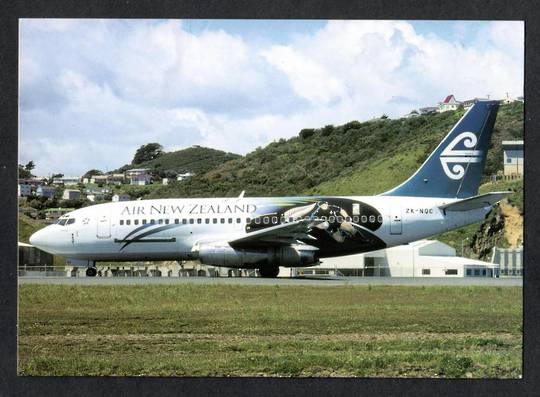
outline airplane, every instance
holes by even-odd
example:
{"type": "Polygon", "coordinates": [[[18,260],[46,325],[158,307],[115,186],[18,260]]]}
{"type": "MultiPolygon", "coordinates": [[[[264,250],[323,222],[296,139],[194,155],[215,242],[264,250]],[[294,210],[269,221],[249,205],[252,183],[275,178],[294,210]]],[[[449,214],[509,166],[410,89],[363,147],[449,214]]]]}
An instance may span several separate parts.
{"type": "Polygon", "coordinates": [[[511,192],[496,192],[478,195],[478,190],[497,113],[499,101],[478,100],[459,120],[415,173],[397,187],[376,196],[244,197],[244,191],[239,197],[229,198],[153,199],[99,204],[75,210],[60,217],[57,222],[38,231],[29,238],[31,244],[47,252],[68,258],[79,266],[87,266],[86,275],[92,277],[97,274],[96,263],[102,261],[127,261],[196,260],[205,265],[257,269],[262,277],[277,277],[280,267],[304,267],[317,265],[320,259],[378,250],[408,243],[483,220],[497,203],[511,192]]]}

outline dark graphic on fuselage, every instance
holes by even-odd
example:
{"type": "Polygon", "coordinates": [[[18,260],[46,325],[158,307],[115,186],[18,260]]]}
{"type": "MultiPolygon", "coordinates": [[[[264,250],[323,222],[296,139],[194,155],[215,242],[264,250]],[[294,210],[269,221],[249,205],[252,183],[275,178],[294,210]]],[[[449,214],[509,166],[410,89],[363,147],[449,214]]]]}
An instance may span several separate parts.
{"type": "Polygon", "coordinates": [[[345,255],[385,248],[386,244],[371,232],[380,228],[383,221],[381,214],[373,207],[365,203],[350,199],[325,197],[316,197],[309,200],[299,198],[297,204],[293,201],[283,204],[277,204],[268,212],[251,220],[246,226],[247,233],[284,223],[305,219],[313,220],[313,225],[308,233],[312,238],[299,240],[305,243],[319,248],[318,256],[324,257],[345,255]]]}

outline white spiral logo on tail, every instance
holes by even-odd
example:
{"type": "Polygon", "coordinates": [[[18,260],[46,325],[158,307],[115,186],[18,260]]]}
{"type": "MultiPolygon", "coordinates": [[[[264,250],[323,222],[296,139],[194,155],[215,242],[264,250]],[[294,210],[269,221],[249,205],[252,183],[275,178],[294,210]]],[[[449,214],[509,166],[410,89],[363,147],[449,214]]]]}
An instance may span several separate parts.
{"type": "Polygon", "coordinates": [[[477,163],[481,161],[482,151],[478,150],[453,150],[461,141],[466,148],[474,148],[477,143],[477,136],[471,132],[464,132],[455,137],[451,142],[443,151],[440,156],[440,160],[445,174],[450,178],[454,180],[458,180],[464,177],[465,173],[465,164],[472,163],[477,163]],[[453,164],[450,168],[449,164],[453,164]]]}

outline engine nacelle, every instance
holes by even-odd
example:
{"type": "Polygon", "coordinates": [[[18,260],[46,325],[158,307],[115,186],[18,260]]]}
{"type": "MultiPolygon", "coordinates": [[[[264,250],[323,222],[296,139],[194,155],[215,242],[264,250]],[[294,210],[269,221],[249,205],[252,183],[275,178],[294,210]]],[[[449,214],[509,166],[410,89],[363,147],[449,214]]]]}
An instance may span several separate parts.
{"type": "Polygon", "coordinates": [[[250,268],[258,268],[262,266],[272,265],[290,267],[308,266],[317,263],[316,251],[312,250],[303,250],[288,246],[278,247],[270,247],[266,249],[252,249],[248,250],[242,249],[235,249],[229,246],[200,245],[198,254],[200,262],[206,265],[229,267],[250,268]]]}

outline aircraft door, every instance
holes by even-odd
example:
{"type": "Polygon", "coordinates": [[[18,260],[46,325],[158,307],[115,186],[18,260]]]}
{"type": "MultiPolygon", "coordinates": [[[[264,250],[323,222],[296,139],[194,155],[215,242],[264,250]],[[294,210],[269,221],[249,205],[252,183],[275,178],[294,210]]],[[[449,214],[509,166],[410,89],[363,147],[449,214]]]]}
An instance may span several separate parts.
{"type": "Polygon", "coordinates": [[[102,238],[102,239],[111,237],[111,231],[110,214],[106,213],[107,214],[102,214],[98,215],[97,222],[97,238],[102,238]]]}
{"type": "Polygon", "coordinates": [[[390,219],[390,234],[397,235],[401,235],[402,233],[402,210],[401,205],[394,205],[396,206],[392,206],[391,210],[390,219]]]}

